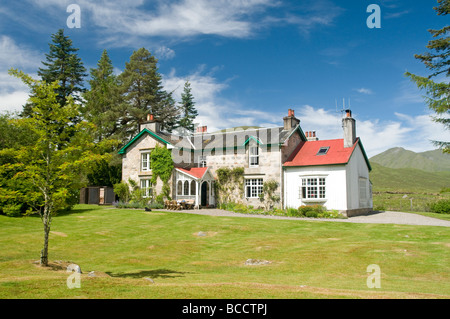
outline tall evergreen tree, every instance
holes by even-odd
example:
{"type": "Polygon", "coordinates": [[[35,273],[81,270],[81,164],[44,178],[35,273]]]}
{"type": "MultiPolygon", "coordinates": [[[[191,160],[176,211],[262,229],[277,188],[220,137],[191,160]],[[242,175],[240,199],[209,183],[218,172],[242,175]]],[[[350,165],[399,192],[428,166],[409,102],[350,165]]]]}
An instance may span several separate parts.
{"type": "MultiPolygon", "coordinates": [[[[438,76],[450,77],[450,26],[448,25],[438,30],[428,30],[434,39],[429,41],[427,47],[430,51],[423,54],[416,54],[414,57],[424,63],[427,68],[432,72],[428,77],[415,75],[408,72],[406,74],[418,87],[426,92],[425,100],[430,109],[434,111],[437,115],[433,120],[444,125],[445,129],[450,129],[450,82],[444,80],[440,82],[436,81],[438,76]]],[[[438,6],[434,8],[438,16],[444,16],[450,13],[450,0],[438,0],[438,6]]],[[[435,145],[443,149],[444,152],[450,153],[450,141],[434,141],[435,145]]]]}
{"type": "Polygon", "coordinates": [[[122,91],[125,100],[128,104],[126,111],[121,118],[120,123],[124,128],[130,137],[138,133],[138,124],[146,119],[147,114],[153,114],[156,120],[161,122],[163,128],[169,131],[173,128],[177,114],[174,105],[172,94],[164,91],[162,84],[162,79],[157,67],[158,60],[145,48],[141,48],[131,54],[130,61],[126,63],[125,69],[123,73],[119,75],[119,80],[121,81],[122,91]]]}
{"type": "Polygon", "coordinates": [[[114,73],[113,65],[106,50],[104,50],[96,68],[90,70],[91,79],[89,80],[90,88],[82,95],[86,102],[82,109],[83,116],[88,121],[94,124],[97,128],[95,138],[100,141],[103,139],[112,137],[123,140],[118,121],[122,112],[123,104],[123,98],[120,92],[120,86],[117,77],[114,73]]]}
{"type": "Polygon", "coordinates": [[[169,92],[163,91],[162,93],[161,100],[158,102],[154,112],[155,119],[159,120],[161,125],[161,129],[170,132],[176,127],[179,120],[179,114],[180,112],[173,97],[173,92],[169,92]]]}
{"type": "Polygon", "coordinates": [[[178,127],[182,127],[187,129],[193,132],[194,126],[194,121],[198,114],[197,110],[195,109],[195,105],[194,98],[191,92],[191,87],[189,81],[185,82],[184,90],[181,96],[180,108],[181,116],[177,124],[178,127]]]}
{"type": "Polygon", "coordinates": [[[87,76],[85,67],[77,54],[78,49],[73,47],[72,41],[69,37],[64,35],[64,30],[59,28],[58,32],[52,35],[52,43],[49,44],[50,50],[48,54],[46,54],[46,62],[41,62],[46,68],[39,68],[38,73],[42,80],[48,83],[58,80],[59,86],[57,90],[58,96],[57,95],[58,101],[61,106],[65,105],[67,96],[72,96],[75,101],[80,101],[79,94],[85,91],[83,84],[83,79],[87,76]]]}
{"type": "Polygon", "coordinates": [[[138,128],[138,124],[145,119],[147,114],[154,114],[157,108],[157,104],[161,99],[162,90],[161,77],[158,72],[157,65],[158,60],[145,48],[141,48],[131,54],[130,61],[126,63],[124,72],[119,75],[125,100],[128,104],[126,112],[121,119],[121,123],[124,127],[129,135],[136,135],[138,128]]]}

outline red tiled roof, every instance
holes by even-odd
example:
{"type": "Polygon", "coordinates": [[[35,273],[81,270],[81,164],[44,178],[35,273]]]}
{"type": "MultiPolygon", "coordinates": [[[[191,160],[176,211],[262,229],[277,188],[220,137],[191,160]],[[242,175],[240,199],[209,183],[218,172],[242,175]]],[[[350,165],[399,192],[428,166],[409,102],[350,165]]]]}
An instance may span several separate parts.
{"type": "Polygon", "coordinates": [[[358,137],[352,147],[344,148],[344,143],[343,139],[329,140],[308,141],[300,143],[288,159],[283,166],[287,167],[298,166],[311,166],[324,165],[347,164],[356,146],[360,142],[358,137]],[[325,155],[317,155],[318,151],[323,147],[330,147],[325,155]]]}
{"type": "Polygon", "coordinates": [[[198,179],[201,179],[204,175],[206,172],[208,168],[206,167],[202,167],[200,168],[177,168],[177,169],[198,179]]]}

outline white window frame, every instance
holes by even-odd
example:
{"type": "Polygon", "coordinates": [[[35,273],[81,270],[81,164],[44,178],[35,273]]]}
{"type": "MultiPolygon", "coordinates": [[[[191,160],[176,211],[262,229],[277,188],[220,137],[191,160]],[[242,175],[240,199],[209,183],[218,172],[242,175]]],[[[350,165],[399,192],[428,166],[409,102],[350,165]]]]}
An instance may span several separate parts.
{"type": "Polygon", "coordinates": [[[301,176],[301,184],[299,190],[299,198],[303,201],[325,201],[327,192],[326,187],[327,189],[326,176],[301,176]]]}
{"type": "Polygon", "coordinates": [[[263,179],[261,178],[246,178],[245,181],[245,197],[248,198],[259,198],[259,195],[263,193],[263,179]]]}
{"type": "Polygon", "coordinates": [[[140,188],[143,192],[143,197],[146,198],[152,197],[153,193],[153,191],[151,181],[150,179],[141,179],[140,182],[140,188]]]}
{"type": "Polygon", "coordinates": [[[207,157],[205,156],[199,156],[198,161],[198,167],[207,167],[207,157]]]}
{"type": "Polygon", "coordinates": [[[151,167],[150,162],[151,164],[151,159],[150,154],[152,154],[148,151],[146,152],[141,152],[141,171],[145,172],[147,171],[151,171],[151,167]]]}
{"type": "Polygon", "coordinates": [[[259,146],[249,146],[249,167],[259,167],[259,146]],[[254,161],[256,161],[256,164],[254,164],[254,161]],[[256,150],[256,152],[253,151],[256,150]]]}

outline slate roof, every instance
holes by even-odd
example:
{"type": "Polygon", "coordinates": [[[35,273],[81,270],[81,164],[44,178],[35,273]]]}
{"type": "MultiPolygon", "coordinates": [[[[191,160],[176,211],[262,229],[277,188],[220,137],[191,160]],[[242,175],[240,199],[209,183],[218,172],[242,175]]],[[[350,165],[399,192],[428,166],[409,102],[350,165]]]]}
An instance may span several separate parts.
{"type": "Polygon", "coordinates": [[[244,147],[251,137],[260,144],[268,146],[273,145],[282,145],[294,132],[298,131],[302,139],[307,140],[300,126],[289,130],[285,130],[284,127],[266,128],[255,128],[244,130],[240,130],[212,133],[199,133],[192,136],[180,136],[161,131],[159,132],[154,132],[145,128],[119,151],[119,154],[125,154],[127,148],[133,144],[141,137],[145,134],[149,134],[160,141],[168,145],[185,150],[200,151],[207,149],[239,148],[244,147]]]}

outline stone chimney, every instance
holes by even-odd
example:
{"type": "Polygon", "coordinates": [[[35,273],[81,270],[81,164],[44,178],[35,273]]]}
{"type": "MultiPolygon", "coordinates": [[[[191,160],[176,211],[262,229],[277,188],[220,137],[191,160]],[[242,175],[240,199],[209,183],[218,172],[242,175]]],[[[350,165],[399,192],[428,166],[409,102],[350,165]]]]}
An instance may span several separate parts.
{"type": "Polygon", "coordinates": [[[147,129],[156,133],[160,132],[160,123],[155,120],[153,114],[148,114],[147,117],[146,121],[141,123],[140,126],[140,131],[141,131],[146,128],[147,129]]]}
{"type": "Polygon", "coordinates": [[[342,124],[344,132],[344,146],[345,148],[349,147],[353,147],[354,144],[356,140],[356,128],[355,119],[352,118],[352,115],[351,110],[348,109],[344,112],[346,112],[346,116],[342,119],[342,124]]]}
{"type": "Polygon", "coordinates": [[[284,130],[290,130],[296,127],[300,122],[300,120],[295,117],[294,110],[290,109],[288,111],[288,116],[287,116],[283,118],[284,124],[284,130]]]}

